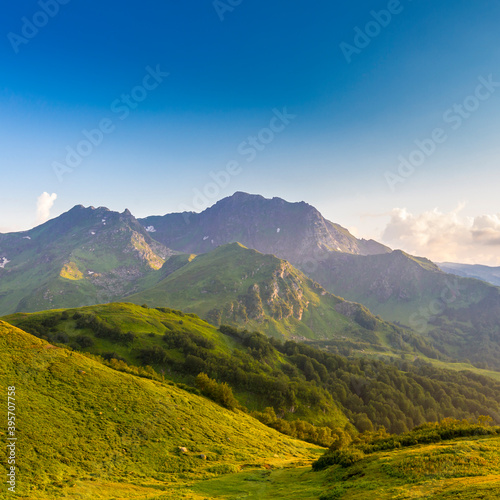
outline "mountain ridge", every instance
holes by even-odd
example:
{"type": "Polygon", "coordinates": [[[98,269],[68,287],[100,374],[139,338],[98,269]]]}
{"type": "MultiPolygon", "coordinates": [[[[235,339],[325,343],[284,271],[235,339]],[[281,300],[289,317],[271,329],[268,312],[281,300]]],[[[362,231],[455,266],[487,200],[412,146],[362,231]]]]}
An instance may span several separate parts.
{"type": "MultiPolygon", "coordinates": [[[[304,202],[289,203],[279,198],[267,199],[262,196],[238,192],[199,214],[174,214],[138,220],[127,210],[120,214],[103,207],[76,206],[68,212],[27,232],[0,234],[0,315],[18,311],[31,311],[59,307],[73,307],[113,301],[152,289],[163,280],[171,280],[192,268],[193,264],[215,247],[237,241],[247,247],[285,260],[333,295],[364,306],[385,320],[416,331],[424,341],[439,347],[442,355],[463,361],[470,360],[479,367],[500,369],[500,295],[495,287],[481,281],[447,274],[429,260],[386,247],[378,243],[355,238],[343,227],[328,221],[313,207],[304,202]]],[[[246,289],[225,302],[242,311],[246,303],[263,303],[263,289],[246,289]]],[[[286,313],[275,320],[284,323],[273,332],[287,335],[289,317],[286,313]]],[[[291,281],[285,288],[289,291],[290,302],[280,304],[287,309],[296,299],[291,281]]],[[[316,322],[324,333],[327,323],[319,318],[316,322]]],[[[202,298],[207,304],[215,298],[204,292],[202,298]]],[[[245,263],[234,263],[235,273],[245,263]]],[[[168,295],[173,302],[183,297],[168,295]]],[[[216,265],[225,271],[223,260],[216,265]]],[[[190,307],[181,300],[177,306],[190,307]]],[[[180,281],[176,292],[184,289],[180,281]]],[[[214,320],[218,313],[212,305],[214,320]]]]}
{"type": "Polygon", "coordinates": [[[476,265],[456,263],[445,262],[447,263],[437,263],[440,269],[448,273],[464,277],[479,279],[495,286],[500,286],[500,267],[482,265],[474,264],[476,265]]]}
{"type": "Polygon", "coordinates": [[[217,325],[228,324],[258,329],[266,333],[281,337],[318,339],[344,335],[347,330],[355,332],[356,328],[364,331],[364,335],[373,336],[360,325],[362,315],[371,333],[380,322],[362,306],[332,295],[293,266],[287,261],[270,254],[264,254],[254,249],[249,249],[240,243],[227,243],[208,253],[199,255],[169,275],[153,287],[123,299],[138,304],[147,304],[153,307],[167,306],[195,313],[217,325]]]}
{"type": "Polygon", "coordinates": [[[0,269],[0,312],[4,313],[25,310],[45,309],[60,305],[75,306],[112,300],[135,288],[140,281],[162,266],[167,258],[177,253],[153,239],[150,235],[127,210],[121,213],[114,212],[104,207],[95,208],[78,205],[67,212],[30,230],[19,233],[7,233],[0,235],[0,258],[3,263],[0,269]]]}
{"type": "Polygon", "coordinates": [[[138,219],[143,226],[155,229],[154,237],[170,248],[187,253],[205,253],[220,245],[237,241],[249,248],[254,248],[263,253],[276,255],[295,264],[314,260],[323,252],[338,251],[366,254],[389,252],[389,248],[373,240],[358,240],[346,229],[325,219],[316,208],[304,202],[291,203],[277,197],[271,199],[237,191],[234,195],[224,198],[200,213],[188,212],[138,219]]]}

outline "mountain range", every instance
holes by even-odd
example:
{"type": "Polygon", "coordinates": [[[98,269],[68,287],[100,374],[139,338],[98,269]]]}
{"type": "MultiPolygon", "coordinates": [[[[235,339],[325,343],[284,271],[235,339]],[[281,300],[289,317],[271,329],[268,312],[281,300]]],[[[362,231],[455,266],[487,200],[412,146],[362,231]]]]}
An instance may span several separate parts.
{"type": "Polygon", "coordinates": [[[445,272],[452,274],[458,275],[458,276],[474,278],[488,282],[496,286],[500,286],[500,267],[494,267],[482,265],[476,265],[453,263],[438,263],[439,268],[445,272]]]}
{"type": "Polygon", "coordinates": [[[239,497],[253,490],[255,498],[319,498],[364,498],[377,488],[380,498],[391,498],[417,486],[425,493],[446,490],[445,498],[498,497],[498,440],[500,416],[500,288],[481,280],[457,275],[471,270],[431,262],[370,240],[357,239],[341,226],[326,220],[311,205],[237,193],[201,213],[170,214],[137,220],[130,212],[80,206],[27,232],[0,234],[0,315],[0,342],[2,383],[14,391],[23,480],[18,483],[20,498],[150,498],[154,499],[239,497]],[[307,467],[323,448],[332,448],[316,463],[330,468],[314,473],[307,467]]]}
{"type": "Polygon", "coordinates": [[[167,214],[136,220],[128,210],[120,214],[107,209],[77,206],[68,212],[29,231],[0,235],[0,314],[89,305],[121,300],[158,306],[172,306],[197,313],[214,324],[227,323],[261,330],[271,335],[308,339],[348,338],[392,348],[387,332],[412,331],[447,358],[470,361],[479,366],[500,368],[500,290],[482,281],[448,274],[427,259],[411,256],[371,240],[358,239],[341,226],[327,220],[311,205],[238,192],[200,213],[167,214]]]}

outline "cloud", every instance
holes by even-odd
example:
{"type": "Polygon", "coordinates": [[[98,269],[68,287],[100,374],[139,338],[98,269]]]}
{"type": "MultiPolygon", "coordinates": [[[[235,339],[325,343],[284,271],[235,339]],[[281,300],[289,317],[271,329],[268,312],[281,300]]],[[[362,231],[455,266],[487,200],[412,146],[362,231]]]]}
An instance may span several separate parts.
{"type": "Polygon", "coordinates": [[[50,211],[54,203],[57,198],[57,194],[53,193],[51,194],[44,192],[38,197],[37,202],[37,223],[42,223],[48,220],[50,216],[50,211]]]}
{"type": "Polygon", "coordinates": [[[469,217],[460,215],[465,205],[461,205],[455,210],[448,213],[443,213],[436,209],[416,215],[409,213],[405,208],[395,208],[390,215],[390,220],[382,233],[382,240],[393,247],[402,249],[412,254],[427,257],[436,262],[456,262],[500,266],[500,214],[469,217]]]}

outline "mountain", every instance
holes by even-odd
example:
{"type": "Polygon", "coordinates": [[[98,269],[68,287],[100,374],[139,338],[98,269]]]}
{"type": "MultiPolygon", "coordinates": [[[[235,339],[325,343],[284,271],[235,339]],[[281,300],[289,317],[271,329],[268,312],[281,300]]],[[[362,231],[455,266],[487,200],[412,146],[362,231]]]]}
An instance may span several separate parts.
{"type": "Polygon", "coordinates": [[[151,238],[150,234],[141,226],[128,210],[120,214],[103,208],[77,206],[66,213],[31,230],[19,233],[0,234],[0,315],[17,311],[33,311],[56,307],[71,307],[110,301],[138,289],[141,283],[162,266],[167,258],[176,253],[151,238]]]}
{"type": "Polygon", "coordinates": [[[399,250],[387,254],[366,256],[332,253],[322,260],[309,275],[327,289],[347,299],[361,303],[386,320],[399,323],[422,335],[444,354],[460,360],[469,360],[478,366],[500,369],[500,289],[477,279],[464,278],[446,273],[428,259],[414,257],[399,250]]]}
{"type": "Polygon", "coordinates": [[[229,411],[205,398],[186,391],[172,382],[158,380],[145,370],[136,370],[136,374],[119,371],[103,364],[98,359],[52,345],[0,320],[0,353],[2,358],[0,382],[5,389],[12,387],[10,403],[15,405],[17,474],[16,497],[33,500],[64,498],[97,498],[105,500],[116,498],[179,498],[181,489],[193,482],[237,471],[241,468],[281,467],[318,456],[318,447],[288,437],[266,426],[239,410],[229,411]]]}
{"type": "MultiPolygon", "coordinates": [[[[446,274],[430,261],[424,258],[413,257],[399,250],[386,254],[370,256],[363,256],[340,253],[326,255],[309,274],[328,290],[333,290],[350,300],[355,300],[363,303],[377,314],[405,324],[410,324],[410,316],[414,310],[428,306],[431,301],[438,298],[445,287],[445,283],[456,278],[446,274]]],[[[416,322],[412,327],[417,328],[416,322]]]]}
{"type": "Polygon", "coordinates": [[[394,251],[374,241],[358,240],[342,227],[324,219],[315,208],[305,203],[289,203],[278,198],[269,199],[243,193],[236,193],[201,213],[174,214],[137,220],[127,211],[121,214],[105,209],[80,206],[32,230],[20,233],[0,234],[0,314],[93,304],[125,299],[143,303],[166,305],[196,312],[216,325],[224,322],[261,330],[271,335],[284,335],[289,338],[333,339],[356,343],[358,351],[363,343],[392,350],[402,343],[409,343],[428,355],[474,362],[478,367],[500,369],[500,299],[499,289],[480,281],[447,274],[429,260],[394,251]],[[396,330],[353,302],[361,304],[385,320],[413,329],[422,337],[420,341],[396,330]],[[252,253],[235,244],[236,240],[261,254],[252,253]],[[234,243],[231,252],[223,245],[234,243]],[[276,255],[274,261],[262,254],[276,255]]]}
{"type": "Polygon", "coordinates": [[[365,255],[390,252],[389,248],[372,240],[357,239],[341,226],[325,219],[318,210],[305,202],[293,203],[277,198],[267,199],[259,195],[236,192],[235,194],[218,202],[213,206],[200,213],[189,212],[147,217],[138,221],[150,231],[153,237],[168,247],[181,252],[199,254],[208,252],[223,244],[237,242],[266,254],[273,254],[294,264],[305,266],[325,253],[332,252],[344,252],[365,255]]]}
{"type": "Polygon", "coordinates": [[[496,286],[500,286],[500,267],[493,267],[481,265],[473,265],[453,263],[438,263],[439,268],[445,272],[463,277],[475,278],[487,282],[496,286]]]}
{"type": "Polygon", "coordinates": [[[296,269],[287,261],[249,249],[238,243],[234,243],[221,246],[210,252],[196,257],[152,287],[123,299],[138,304],[147,304],[154,307],[165,306],[195,313],[216,325],[226,324],[259,330],[269,335],[294,339],[346,339],[380,345],[394,327],[379,320],[361,305],[346,301],[331,294],[296,269]]]}
{"type": "MultiPolygon", "coordinates": [[[[363,305],[386,321],[397,322],[416,331],[440,350],[443,355],[462,360],[470,360],[479,366],[490,366],[500,370],[500,299],[498,291],[487,284],[447,274],[427,259],[411,256],[399,250],[393,251],[377,242],[356,239],[345,229],[324,219],[315,208],[305,203],[289,203],[278,198],[269,199],[244,193],[236,193],[199,214],[189,213],[152,217],[140,220],[157,239],[166,245],[182,252],[208,253],[214,246],[237,241],[250,248],[285,259],[332,294],[363,305]]],[[[186,302],[180,302],[180,306],[190,308],[186,302]]],[[[198,309],[205,316],[209,311],[198,309]]]]}

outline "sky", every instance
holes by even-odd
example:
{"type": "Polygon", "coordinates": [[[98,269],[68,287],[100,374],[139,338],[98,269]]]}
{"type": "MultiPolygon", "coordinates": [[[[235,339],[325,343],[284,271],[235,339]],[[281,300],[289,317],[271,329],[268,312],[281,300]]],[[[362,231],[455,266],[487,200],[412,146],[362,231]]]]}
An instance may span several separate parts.
{"type": "Polygon", "coordinates": [[[432,260],[500,265],[500,209],[498,199],[500,147],[500,3],[486,0],[401,0],[333,2],[329,0],[241,0],[129,1],[25,0],[4,4],[0,24],[0,232],[26,230],[77,205],[105,206],[118,212],[127,208],[137,217],[189,210],[199,211],[238,191],[307,202],[319,209],[325,217],[348,228],[358,237],[371,238],[432,260]]]}

